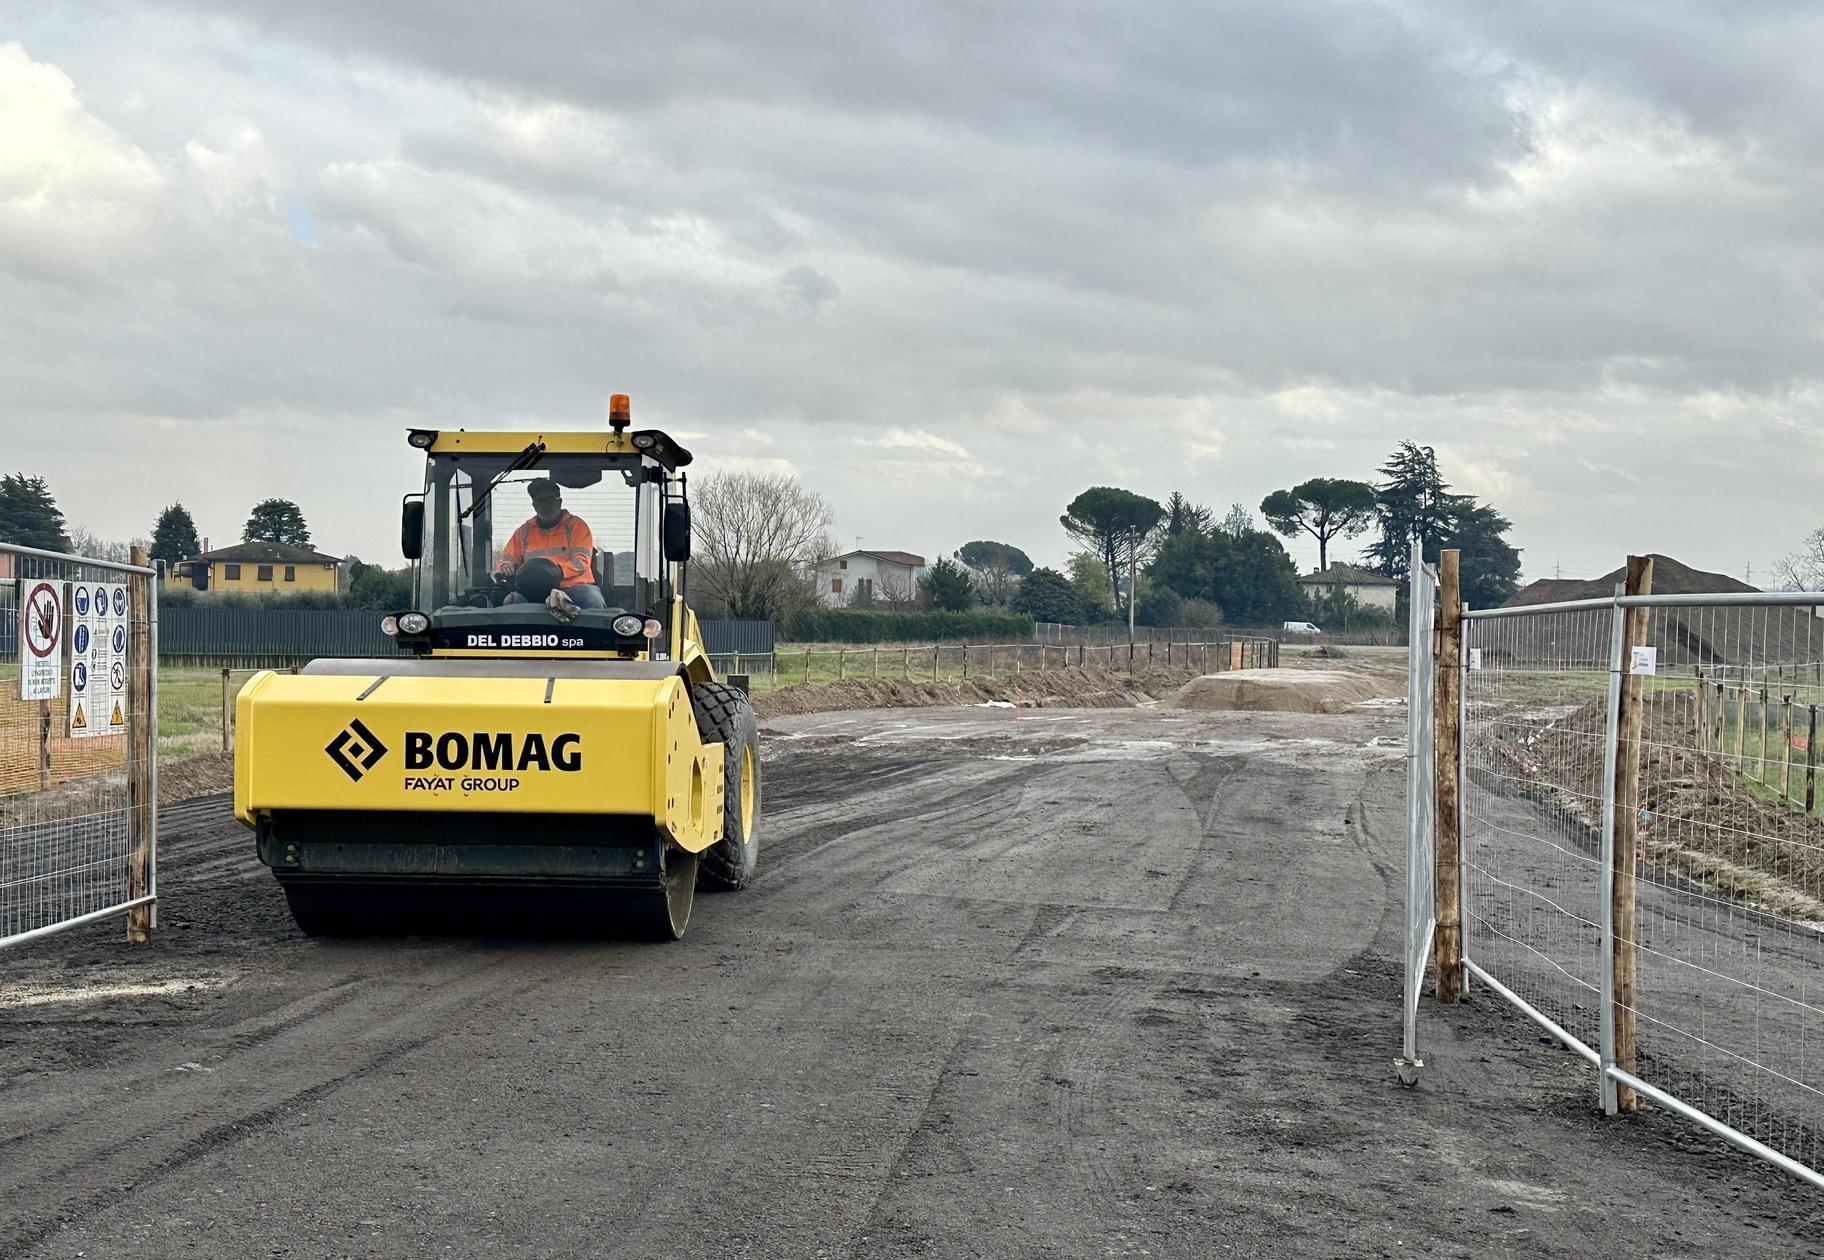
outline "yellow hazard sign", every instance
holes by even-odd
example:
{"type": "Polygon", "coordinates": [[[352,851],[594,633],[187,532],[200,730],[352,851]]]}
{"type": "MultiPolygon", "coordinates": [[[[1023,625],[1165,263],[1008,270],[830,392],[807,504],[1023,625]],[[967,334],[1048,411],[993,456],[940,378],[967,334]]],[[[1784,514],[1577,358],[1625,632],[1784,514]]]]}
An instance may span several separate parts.
{"type": "Polygon", "coordinates": [[[122,708],[120,701],[116,699],[113,705],[111,720],[110,725],[114,727],[120,727],[124,726],[124,718],[122,708]]]}
{"type": "Polygon", "coordinates": [[[80,700],[74,702],[70,725],[72,731],[86,730],[87,726],[86,713],[84,703],[80,700]]]}

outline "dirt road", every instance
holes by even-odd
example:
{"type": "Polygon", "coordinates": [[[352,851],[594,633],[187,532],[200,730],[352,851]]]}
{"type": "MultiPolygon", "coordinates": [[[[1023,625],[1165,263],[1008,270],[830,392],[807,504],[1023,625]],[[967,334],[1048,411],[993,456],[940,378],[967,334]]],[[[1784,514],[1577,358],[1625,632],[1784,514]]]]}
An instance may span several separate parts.
{"type": "Polygon", "coordinates": [[[1587,1069],[1493,1003],[1428,1018],[1428,1072],[1416,1092],[1396,1086],[1404,724],[1396,717],[984,708],[807,715],[767,723],[763,879],[747,893],[700,900],[689,938],[674,946],[449,939],[324,943],[301,938],[221,800],[167,813],[159,938],[129,951],[112,925],[0,955],[0,1256],[1240,1256],[1824,1255],[1824,1202],[1660,1115],[1601,1121],[1587,1069]]]}

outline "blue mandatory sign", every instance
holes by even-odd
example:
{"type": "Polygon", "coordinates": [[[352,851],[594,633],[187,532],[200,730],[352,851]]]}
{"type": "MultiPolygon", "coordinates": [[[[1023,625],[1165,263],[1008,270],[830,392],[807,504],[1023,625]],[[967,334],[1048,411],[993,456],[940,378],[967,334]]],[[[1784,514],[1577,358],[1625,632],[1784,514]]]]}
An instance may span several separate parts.
{"type": "Polygon", "coordinates": [[[86,663],[77,662],[72,669],[71,681],[72,689],[77,692],[86,691],[89,675],[86,663]]]}
{"type": "MultiPolygon", "coordinates": [[[[90,631],[87,624],[78,624],[74,635],[73,646],[75,654],[79,656],[88,653],[90,641],[90,631]]],[[[79,613],[83,611],[83,606],[86,602],[86,593],[79,597],[79,613]]]]}
{"type": "Polygon", "coordinates": [[[77,585],[74,596],[75,610],[78,616],[88,617],[91,603],[88,589],[77,585]]]}
{"type": "Polygon", "coordinates": [[[105,587],[97,586],[94,590],[94,601],[97,615],[105,615],[107,608],[107,592],[105,587]]]}
{"type": "Polygon", "coordinates": [[[113,630],[111,644],[114,654],[123,654],[126,649],[126,629],[124,625],[116,625],[113,630]]]}
{"type": "Polygon", "coordinates": [[[124,585],[114,588],[113,597],[113,610],[115,616],[124,616],[127,609],[127,595],[124,585]]]}

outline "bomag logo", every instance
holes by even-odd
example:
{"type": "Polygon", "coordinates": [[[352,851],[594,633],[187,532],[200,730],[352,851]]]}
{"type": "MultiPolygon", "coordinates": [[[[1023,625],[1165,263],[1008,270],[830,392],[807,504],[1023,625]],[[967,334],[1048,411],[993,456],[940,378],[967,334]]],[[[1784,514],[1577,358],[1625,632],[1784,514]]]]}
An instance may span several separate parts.
{"type": "Polygon", "coordinates": [[[359,719],[355,719],[334,737],[325,750],[328,755],[352,781],[359,782],[366,772],[374,768],[389,750],[359,719]]]}
{"type": "Polygon", "coordinates": [[[542,734],[476,733],[409,731],[405,733],[404,757],[407,770],[427,770],[434,767],[451,771],[463,770],[544,771],[575,772],[582,768],[580,736],[569,732],[549,738],[542,734]]]}

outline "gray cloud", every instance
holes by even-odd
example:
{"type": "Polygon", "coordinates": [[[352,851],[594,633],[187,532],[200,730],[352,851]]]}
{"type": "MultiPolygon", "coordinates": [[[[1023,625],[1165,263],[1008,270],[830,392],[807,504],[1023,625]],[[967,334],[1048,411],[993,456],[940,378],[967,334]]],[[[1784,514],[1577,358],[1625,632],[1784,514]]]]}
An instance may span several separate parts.
{"type": "Polygon", "coordinates": [[[599,422],[607,392],[632,391],[643,418],[703,433],[702,450],[796,467],[836,501],[843,531],[935,553],[962,536],[1005,535],[1054,560],[1066,544],[1047,523],[1081,485],[1114,479],[1227,504],[1313,474],[1364,475],[1404,436],[1437,443],[1455,480],[1513,515],[1530,564],[1604,570],[1625,547],[1686,539],[1692,561],[1736,568],[1794,544],[1819,471],[1820,82],[1807,61],[1824,23],[1808,6],[1460,5],[1413,3],[745,7],[582,3],[388,5],[222,0],[189,8],[49,9],[26,24],[0,83],[0,124],[37,139],[0,156],[0,328],[8,446],[43,472],[89,467],[89,434],[162,476],[160,488],[130,499],[72,471],[72,511],[106,533],[141,532],[165,499],[237,496],[214,531],[229,530],[249,500],[296,485],[331,546],[380,550],[409,460],[396,437],[406,423],[599,422]],[[1590,529],[1592,510],[1653,525],[1655,537],[1609,539],[1590,529]],[[201,475],[198,448],[236,462],[230,489],[201,475]],[[1700,530],[1691,504],[1728,500],[1700,530]]]}

